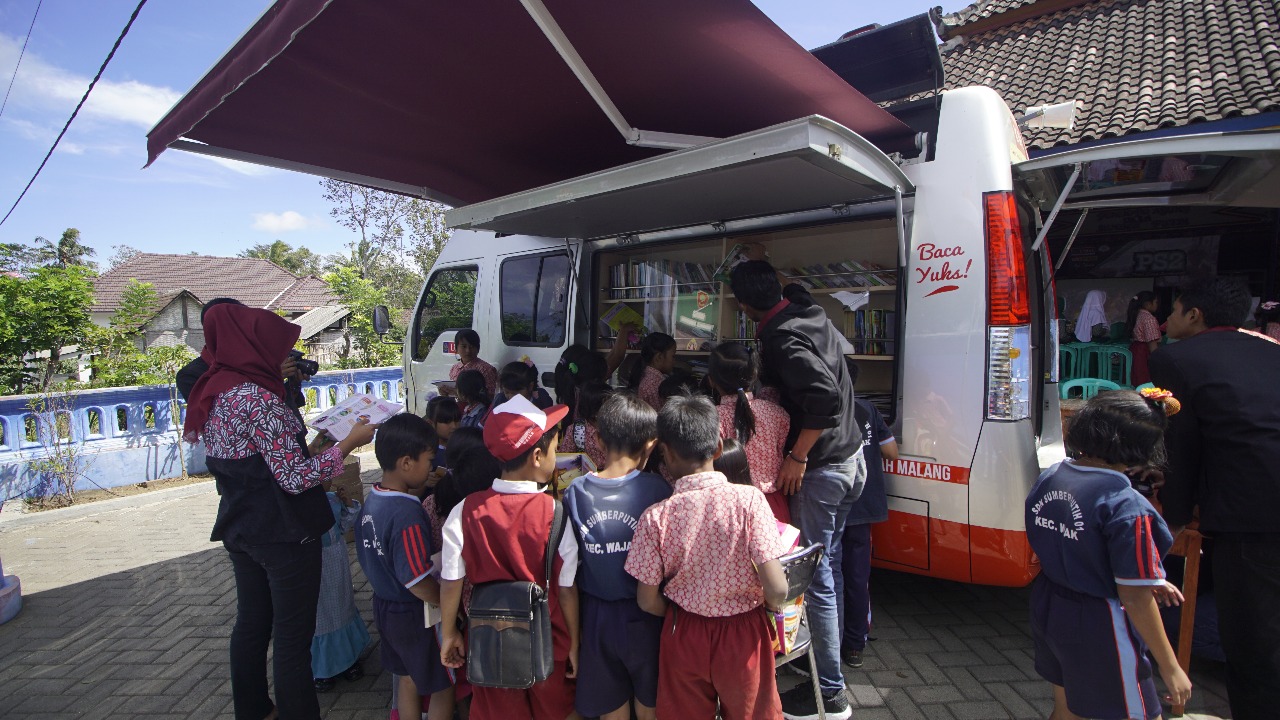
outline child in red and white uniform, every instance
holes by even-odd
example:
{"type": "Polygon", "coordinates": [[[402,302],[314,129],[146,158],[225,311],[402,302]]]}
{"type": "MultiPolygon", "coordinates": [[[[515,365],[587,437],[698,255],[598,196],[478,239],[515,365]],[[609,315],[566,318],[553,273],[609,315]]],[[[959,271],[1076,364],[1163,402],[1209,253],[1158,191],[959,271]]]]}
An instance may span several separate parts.
{"type": "Polygon", "coordinates": [[[790,427],[790,416],[778,403],[755,396],[751,391],[759,373],[757,355],[744,345],[731,342],[720,344],[710,353],[708,378],[720,397],[718,409],[721,438],[733,438],[743,445],[747,457],[752,484],[763,492],[776,519],[785,524],[791,523],[788,499],[777,489],[776,484],[785,454],[785,445],[790,427]]]}
{"type": "Polygon", "coordinates": [[[457,331],[455,338],[455,347],[458,358],[458,362],[451,367],[449,373],[450,380],[457,381],[460,374],[468,370],[474,370],[481,373],[484,379],[487,398],[493,398],[497,392],[499,378],[497,370],[493,365],[479,358],[480,340],[478,333],[470,328],[457,331]]]}
{"type": "MultiPolygon", "coordinates": [[[[464,579],[476,584],[497,581],[545,582],[545,558],[555,502],[544,490],[554,473],[559,423],[569,411],[566,405],[555,405],[543,411],[521,395],[494,409],[484,427],[484,443],[503,470],[490,489],[470,494],[450,512],[443,529],[443,556],[441,562],[441,659],[447,667],[460,668],[466,660],[463,639],[457,623],[464,579]]],[[[552,625],[555,666],[549,678],[525,690],[473,687],[471,720],[563,720],[575,714],[574,705],[580,628],[576,576],[578,565],[578,542],[573,532],[564,532],[553,562],[552,590],[548,595],[552,625]]]]}
{"type": "Polygon", "coordinates": [[[629,387],[656,410],[660,410],[663,404],[659,389],[663,381],[670,375],[673,368],[676,350],[676,342],[672,336],[659,332],[654,332],[645,336],[640,345],[640,360],[632,366],[628,383],[629,387]]]}
{"type": "Polygon", "coordinates": [[[624,569],[638,580],[637,600],[643,610],[666,618],[660,651],[657,708],[657,718],[713,719],[718,711],[725,720],[776,720],[782,718],[781,702],[777,691],[770,628],[771,620],[764,607],[777,607],[786,597],[788,586],[779,558],[785,553],[775,520],[762,494],[752,487],[730,484],[723,474],[713,470],[713,460],[720,453],[719,421],[715,406],[705,397],[676,396],[669,399],[658,416],[658,439],[669,467],[679,477],[672,497],[647,509],[638,524],[624,569]]]}
{"type": "Polygon", "coordinates": [[[578,403],[575,413],[576,419],[565,429],[565,434],[558,447],[558,452],[572,453],[576,452],[585,453],[595,464],[597,468],[604,468],[607,463],[607,454],[598,432],[596,421],[602,407],[612,392],[604,381],[592,380],[583,385],[578,392],[578,403]]]}

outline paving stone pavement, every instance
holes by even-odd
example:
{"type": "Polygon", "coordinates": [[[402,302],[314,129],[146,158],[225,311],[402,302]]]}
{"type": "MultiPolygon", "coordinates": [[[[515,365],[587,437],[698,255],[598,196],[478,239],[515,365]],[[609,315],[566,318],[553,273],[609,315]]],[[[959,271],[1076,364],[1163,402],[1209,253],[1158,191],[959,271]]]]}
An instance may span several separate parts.
{"type": "MultiPolygon", "coordinates": [[[[0,553],[6,572],[22,577],[25,608],[17,618],[0,628],[0,718],[231,718],[227,649],[236,595],[230,565],[221,547],[207,540],[218,501],[210,483],[27,516],[0,515],[0,553]]],[[[875,629],[861,670],[845,669],[856,720],[1046,718],[1051,708],[1050,688],[1034,674],[1027,624],[1027,591],[971,586],[877,570],[872,575],[875,629]]],[[[388,715],[390,677],[380,669],[376,632],[364,664],[367,676],[356,683],[339,682],[335,692],[320,695],[323,716],[331,720],[384,720],[388,715]]],[[[1228,718],[1221,666],[1197,660],[1193,665],[1194,699],[1188,718],[1228,718]]],[[[352,554],[358,607],[371,623],[370,590],[352,554]]],[[[800,680],[784,670],[779,683],[787,688],[800,680]]]]}

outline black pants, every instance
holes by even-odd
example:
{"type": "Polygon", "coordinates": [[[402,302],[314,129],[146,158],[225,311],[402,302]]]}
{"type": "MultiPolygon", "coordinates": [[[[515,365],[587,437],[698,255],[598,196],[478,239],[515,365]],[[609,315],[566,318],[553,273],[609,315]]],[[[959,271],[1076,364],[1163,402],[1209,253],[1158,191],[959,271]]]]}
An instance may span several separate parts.
{"type": "Polygon", "coordinates": [[[1275,718],[1277,713],[1276,691],[1280,686],[1280,546],[1280,534],[1250,534],[1216,535],[1212,553],[1215,598],[1217,602],[1221,640],[1228,667],[1228,692],[1233,720],[1255,720],[1275,718]]]}
{"type": "Polygon", "coordinates": [[[273,709],[266,676],[266,659],[269,642],[274,641],[273,665],[276,701],[280,720],[318,720],[319,708],[311,671],[311,644],[315,629],[321,577],[321,547],[317,540],[304,543],[253,545],[226,544],[234,569],[237,593],[237,616],[230,640],[231,679],[236,720],[263,720],[273,709]]]}

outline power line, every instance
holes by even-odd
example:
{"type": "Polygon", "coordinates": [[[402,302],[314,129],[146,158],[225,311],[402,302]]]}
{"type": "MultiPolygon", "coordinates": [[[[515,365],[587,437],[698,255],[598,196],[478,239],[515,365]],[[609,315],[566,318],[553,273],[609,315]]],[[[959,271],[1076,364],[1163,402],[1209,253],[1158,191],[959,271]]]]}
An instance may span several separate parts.
{"type": "Polygon", "coordinates": [[[0,105],[0,116],[2,116],[5,108],[17,74],[31,36],[37,17],[42,5],[43,0],[39,0],[34,14],[15,66],[11,80],[5,94],[3,102],[0,105]]]}
{"type": "Polygon", "coordinates": [[[0,227],[5,223],[32,186],[83,106],[126,36],[147,0],[140,1],[89,85],[86,91],[75,108],[27,185],[0,222],[0,227]]]}

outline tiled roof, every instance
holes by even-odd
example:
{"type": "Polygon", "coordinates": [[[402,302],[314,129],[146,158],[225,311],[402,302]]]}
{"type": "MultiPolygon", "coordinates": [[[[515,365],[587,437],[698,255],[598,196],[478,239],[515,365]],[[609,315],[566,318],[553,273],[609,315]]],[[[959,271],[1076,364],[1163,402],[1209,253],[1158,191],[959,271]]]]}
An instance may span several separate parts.
{"type": "MultiPolygon", "coordinates": [[[[1104,0],[1079,5],[968,36],[960,29],[961,42],[943,55],[947,89],[985,84],[999,92],[1017,115],[1033,105],[1079,100],[1085,104],[1072,131],[1048,128],[1025,131],[1028,148],[1039,149],[1221,119],[1280,110],[1280,11],[1275,0],[1104,0]]],[[[1013,3],[1018,0],[1000,0],[991,6],[1013,3]]]]}
{"type": "Polygon", "coordinates": [[[298,279],[292,286],[276,299],[272,305],[272,309],[281,309],[288,312],[305,312],[337,302],[337,297],[333,295],[324,281],[312,275],[298,279]]]}
{"type": "Polygon", "coordinates": [[[980,0],[945,18],[945,20],[955,22],[956,26],[961,26],[1031,4],[1035,4],[1036,0],[980,0]]]}
{"type": "Polygon", "coordinates": [[[302,328],[300,339],[308,340],[352,313],[348,308],[336,305],[329,305],[316,308],[290,321],[302,328]]]}
{"type": "Polygon", "coordinates": [[[334,299],[320,280],[313,277],[299,278],[281,267],[263,259],[191,255],[140,253],[95,279],[95,312],[112,312],[119,308],[120,297],[130,279],[152,283],[159,297],[170,296],[184,288],[202,301],[218,297],[233,297],[252,307],[301,311],[332,303],[334,299]]]}

